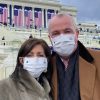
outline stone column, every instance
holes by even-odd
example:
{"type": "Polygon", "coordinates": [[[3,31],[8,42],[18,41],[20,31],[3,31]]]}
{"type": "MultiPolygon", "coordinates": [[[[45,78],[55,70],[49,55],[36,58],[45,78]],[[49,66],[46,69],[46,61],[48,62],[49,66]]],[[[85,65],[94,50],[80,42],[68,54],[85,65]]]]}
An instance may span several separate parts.
{"type": "Polygon", "coordinates": [[[12,20],[11,18],[12,22],[12,26],[14,23],[14,5],[12,5],[12,20]]]}
{"type": "Polygon", "coordinates": [[[23,27],[24,27],[24,6],[22,6],[22,12],[23,16],[22,14],[22,21],[23,19],[22,23],[23,27]]]}
{"type": "Polygon", "coordinates": [[[45,13],[46,23],[46,29],[48,27],[48,23],[47,14],[47,9],[45,9],[45,13]]]}
{"type": "Polygon", "coordinates": [[[44,9],[42,9],[42,28],[44,28],[44,9]]]}
{"type": "Polygon", "coordinates": [[[11,5],[7,4],[8,14],[7,21],[7,25],[11,24],[10,23],[10,13],[9,8],[10,10],[10,6],[11,5]]]}

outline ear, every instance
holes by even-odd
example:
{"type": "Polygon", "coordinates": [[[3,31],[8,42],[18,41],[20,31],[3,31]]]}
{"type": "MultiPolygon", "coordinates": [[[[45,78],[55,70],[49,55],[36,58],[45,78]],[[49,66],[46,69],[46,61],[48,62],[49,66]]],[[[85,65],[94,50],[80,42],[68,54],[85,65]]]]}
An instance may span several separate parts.
{"type": "Polygon", "coordinates": [[[24,61],[23,62],[23,57],[19,57],[19,60],[22,65],[24,61]]]}
{"type": "Polygon", "coordinates": [[[50,33],[48,36],[50,40],[50,33]]]}
{"type": "Polygon", "coordinates": [[[78,39],[79,32],[78,28],[77,30],[76,28],[76,35],[78,39]]]}
{"type": "Polygon", "coordinates": [[[48,37],[51,43],[52,43],[50,34],[49,33],[48,37]]]}

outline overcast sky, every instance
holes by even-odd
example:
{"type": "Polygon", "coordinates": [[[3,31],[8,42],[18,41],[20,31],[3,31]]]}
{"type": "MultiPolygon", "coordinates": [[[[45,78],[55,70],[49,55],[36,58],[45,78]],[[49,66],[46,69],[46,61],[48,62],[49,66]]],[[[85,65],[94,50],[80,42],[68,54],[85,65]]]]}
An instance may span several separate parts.
{"type": "Polygon", "coordinates": [[[75,6],[77,8],[78,12],[77,16],[78,20],[79,21],[84,22],[84,21],[88,22],[86,21],[93,22],[97,22],[95,23],[100,24],[100,0],[60,0],[64,5],[68,5],[75,6]]]}

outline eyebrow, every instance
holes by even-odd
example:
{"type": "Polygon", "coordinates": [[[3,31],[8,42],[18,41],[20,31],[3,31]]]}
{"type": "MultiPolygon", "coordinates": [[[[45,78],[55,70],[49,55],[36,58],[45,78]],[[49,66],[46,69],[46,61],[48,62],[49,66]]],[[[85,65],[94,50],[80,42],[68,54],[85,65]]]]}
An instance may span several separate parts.
{"type": "MultiPolygon", "coordinates": [[[[67,30],[74,31],[70,28],[61,29],[64,31],[67,30]]],[[[60,31],[58,30],[54,30],[56,31],[52,31],[51,33],[55,33],[60,31]]]]}
{"type": "Polygon", "coordinates": [[[66,29],[62,29],[65,30],[73,30],[70,28],[64,28],[66,29]]]}
{"type": "Polygon", "coordinates": [[[31,54],[35,54],[33,52],[29,52],[28,55],[31,54]]]}

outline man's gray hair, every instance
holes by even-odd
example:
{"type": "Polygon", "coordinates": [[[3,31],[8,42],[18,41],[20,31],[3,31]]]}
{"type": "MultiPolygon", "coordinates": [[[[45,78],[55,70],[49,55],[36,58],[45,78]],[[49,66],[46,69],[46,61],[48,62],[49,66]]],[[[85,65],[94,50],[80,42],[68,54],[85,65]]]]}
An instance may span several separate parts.
{"type": "MultiPolygon", "coordinates": [[[[60,18],[66,16],[67,16],[71,17],[73,25],[74,25],[75,29],[78,29],[77,26],[76,22],[74,18],[71,14],[67,13],[59,13],[54,16],[52,17],[56,17],[55,16],[60,18]]],[[[49,26],[50,21],[49,19],[48,26],[49,26]]]]}

